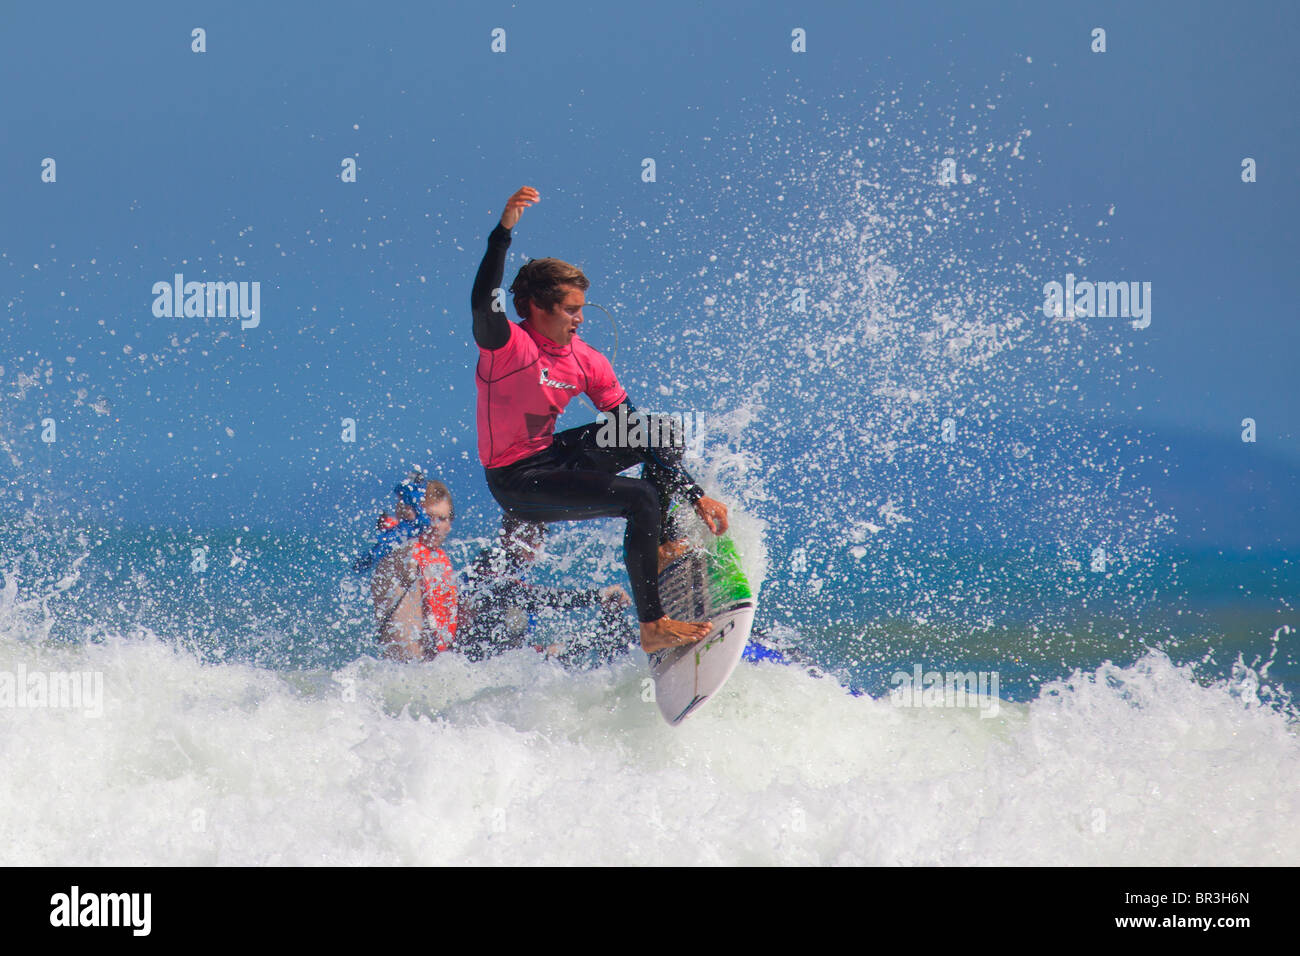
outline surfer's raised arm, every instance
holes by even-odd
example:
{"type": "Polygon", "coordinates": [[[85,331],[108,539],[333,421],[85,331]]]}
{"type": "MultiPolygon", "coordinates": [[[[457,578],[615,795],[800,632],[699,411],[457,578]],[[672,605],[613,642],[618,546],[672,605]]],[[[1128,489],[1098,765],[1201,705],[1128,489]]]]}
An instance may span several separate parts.
{"type": "Polygon", "coordinates": [[[479,347],[489,350],[501,348],[508,342],[510,334],[509,321],[505,313],[493,310],[494,290],[501,287],[506,256],[511,240],[511,231],[518,222],[524,209],[538,201],[539,195],[536,189],[524,185],[509,198],[499,223],[489,235],[488,247],[475,278],[471,298],[474,338],[479,347]]]}

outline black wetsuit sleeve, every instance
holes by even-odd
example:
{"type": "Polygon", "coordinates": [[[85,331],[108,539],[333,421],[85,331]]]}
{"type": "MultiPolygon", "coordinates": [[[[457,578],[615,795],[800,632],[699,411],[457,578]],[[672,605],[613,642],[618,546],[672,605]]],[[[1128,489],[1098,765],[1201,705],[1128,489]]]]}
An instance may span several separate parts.
{"type": "MultiPolygon", "coordinates": [[[[651,465],[660,469],[668,486],[668,490],[673,496],[682,498],[692,505],[706,494],[682,464],[683,449],[670,446],[651,447],[645,449],[651,465]]],[[[626,408],[625,414],[630,417],[638,412],[628,397],[620,405],[606,411],[607,415],[614,416],[616,421],[622,407],[626,408]]]]}
{"type": "Polygon", "coordinates": [[[473,332],[476,343],[482,348],[492,350],[500,348],[508,342],[510,334],[509,321],[506,314],[492,310],[493,291],[501,286],[503,277],[506,254],[511,242],[511,232],[499,223],[488,236],[488,246],[475,278],[471,298],[471,307],[473,318],[473,332]]]}

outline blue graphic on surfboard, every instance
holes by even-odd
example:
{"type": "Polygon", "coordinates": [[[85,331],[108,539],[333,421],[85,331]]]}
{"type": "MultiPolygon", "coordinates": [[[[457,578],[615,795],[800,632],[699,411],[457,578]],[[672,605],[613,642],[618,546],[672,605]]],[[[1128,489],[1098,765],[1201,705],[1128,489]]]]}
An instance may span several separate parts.
{"type": "Polygon", "coordinates": [[[656,700],[665,720],[674,727],[695,712],[725,684],[743,655],[754,619],[756,603],[754,593],[742,570],[736,548],[729,536],[716,538],[708,550],[692,550],[665,567],[658,577],[662,603],[667,616],[679,620],[709,620],[713,626],[705,639],[685,647],[668,649],[649,655],[656,700]]]}

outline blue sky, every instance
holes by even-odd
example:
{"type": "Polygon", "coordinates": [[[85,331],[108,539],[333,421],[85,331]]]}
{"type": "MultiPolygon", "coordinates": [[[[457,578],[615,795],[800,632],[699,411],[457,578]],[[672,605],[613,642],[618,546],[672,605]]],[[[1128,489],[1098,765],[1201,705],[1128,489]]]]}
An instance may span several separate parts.
{"type": "MultiPolygon", "coordinates": [[[[827,142],[887,140],[874,154],[886,172],[906,139],[941,154],[949,142],[1007,144],[1029,129],[1014,178],[991,186],[1054,236],[1024,282],[1026,308],[1075,251],[1087,256],[1081,276],[1153,283],[1153,324],[1139,334],[1117,322],[1096,334],[1121,357],[1101,376],[1080,365],[1071,411],[1234,442],[1244,416],[1258,421],[1256,454],[1300,463],[1300,405],[1292,396],[1300,334],[1293,294],[1298,241],[1296,7],[1276,4],[852,4],[457,5],[315,3],[228,5],[175,3],[6,5],[0,15],[5,147],[0,153],[0,351],[6,479],[24,495],[45,491],[134,520],[313,524],[319,508],[343,521],[364,512],[406,463],[425,462],[490,511],[475,458],[468,291],[485,239],[508,194],[528,182],[544,196],[519,227],[506,280],[525,256],[556,255],[582,264],[594,281],[589,297],[619,316],[619,372],[634,397],[670,395],[690,408],[734,405],[747,379],[681,381],[692,366],[718,370],[718,350],[738,334],[748,342],[751,379],[763,355],[799,347],[787,334],[768,340],[741,309],[712,315],[702,306],[723,263],[787,230],[769,195],[823,161],[827,142]],[[224,319],[155,319],[150,288],[178,271],[193,279],[261,281],[264,321],[252,331],[224,319]],[[360,424],[355,445],[337,440],[345,416],[360,424]],[[358,183],[339,181],[344,156],[358,160],[358,183]],[[191,28],[207,30],[207,53],[190,52],[191,28]],[[1259,182],[1241,183],[1240,162],[1256,158],[1259,182]],[[1091,29],[1106,28],[1107,52],[1089,51],[1091,29]],[[40,442],[40,421],[54,417],[59,440],[40,442]],[[57,160],[57,183],[40,182],[43,158],[57,160]],[[642,158],[657,158],[657,181],[641,181],[642,158]],[[791,52],[793,28],[807,30],[807,53],[791,52]],[[489,49],[495,27],[506,29],[506,53],[489,49]]],[[[613,349],[603,315],[589,310],[590,342],[613,349]]],[[[733,294],[757,302],[786,293],[758,285],[733,294]]],[[[801,398],[810,412],[824,405],[813,387],[801,398]]]]}

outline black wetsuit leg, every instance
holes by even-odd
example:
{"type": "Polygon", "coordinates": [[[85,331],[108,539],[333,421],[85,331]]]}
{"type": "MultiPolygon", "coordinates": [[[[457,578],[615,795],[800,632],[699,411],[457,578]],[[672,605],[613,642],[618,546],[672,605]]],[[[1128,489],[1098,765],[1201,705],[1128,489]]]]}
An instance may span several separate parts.
{"type": "Polygon", "coordinates": [[[683,534],[676,520],[675,506],[682,501],[691,501],[703,494],[682,464],[685,449],[680,433],[670,416],[638,413],[628,402],[629,415],[641,415],[647,424],[647,433],[660,436],[663,440],[653,444],[604,447],[597,441],[602,425],[597,423],[566,430],[557,434],[554,440],[564,447],[578,450],[583,457],[581,466],[604,470],[624,470],[642,464],[641,478],[654,485],[659,505],[660,523],[659,544],[679,539],[683,534]]]}
{"type": "Polygon", "coordinates": [[[509,515],[539,523],[620,516],[626,518],[625,555],[634,602],[641,622],[654,621],[664,616],[658,589],[658,544],[682,476],[673,470],[672,452],[677,449],[644,447],[601,447],[596,440],[602,424],[594,423],[557,433],[550,447],[515,464],[486,470],[487,483],[494,497],[509,515]],[[618,473],[638,464],[644,465],[642,479],[620,477],[618,473]]]}

